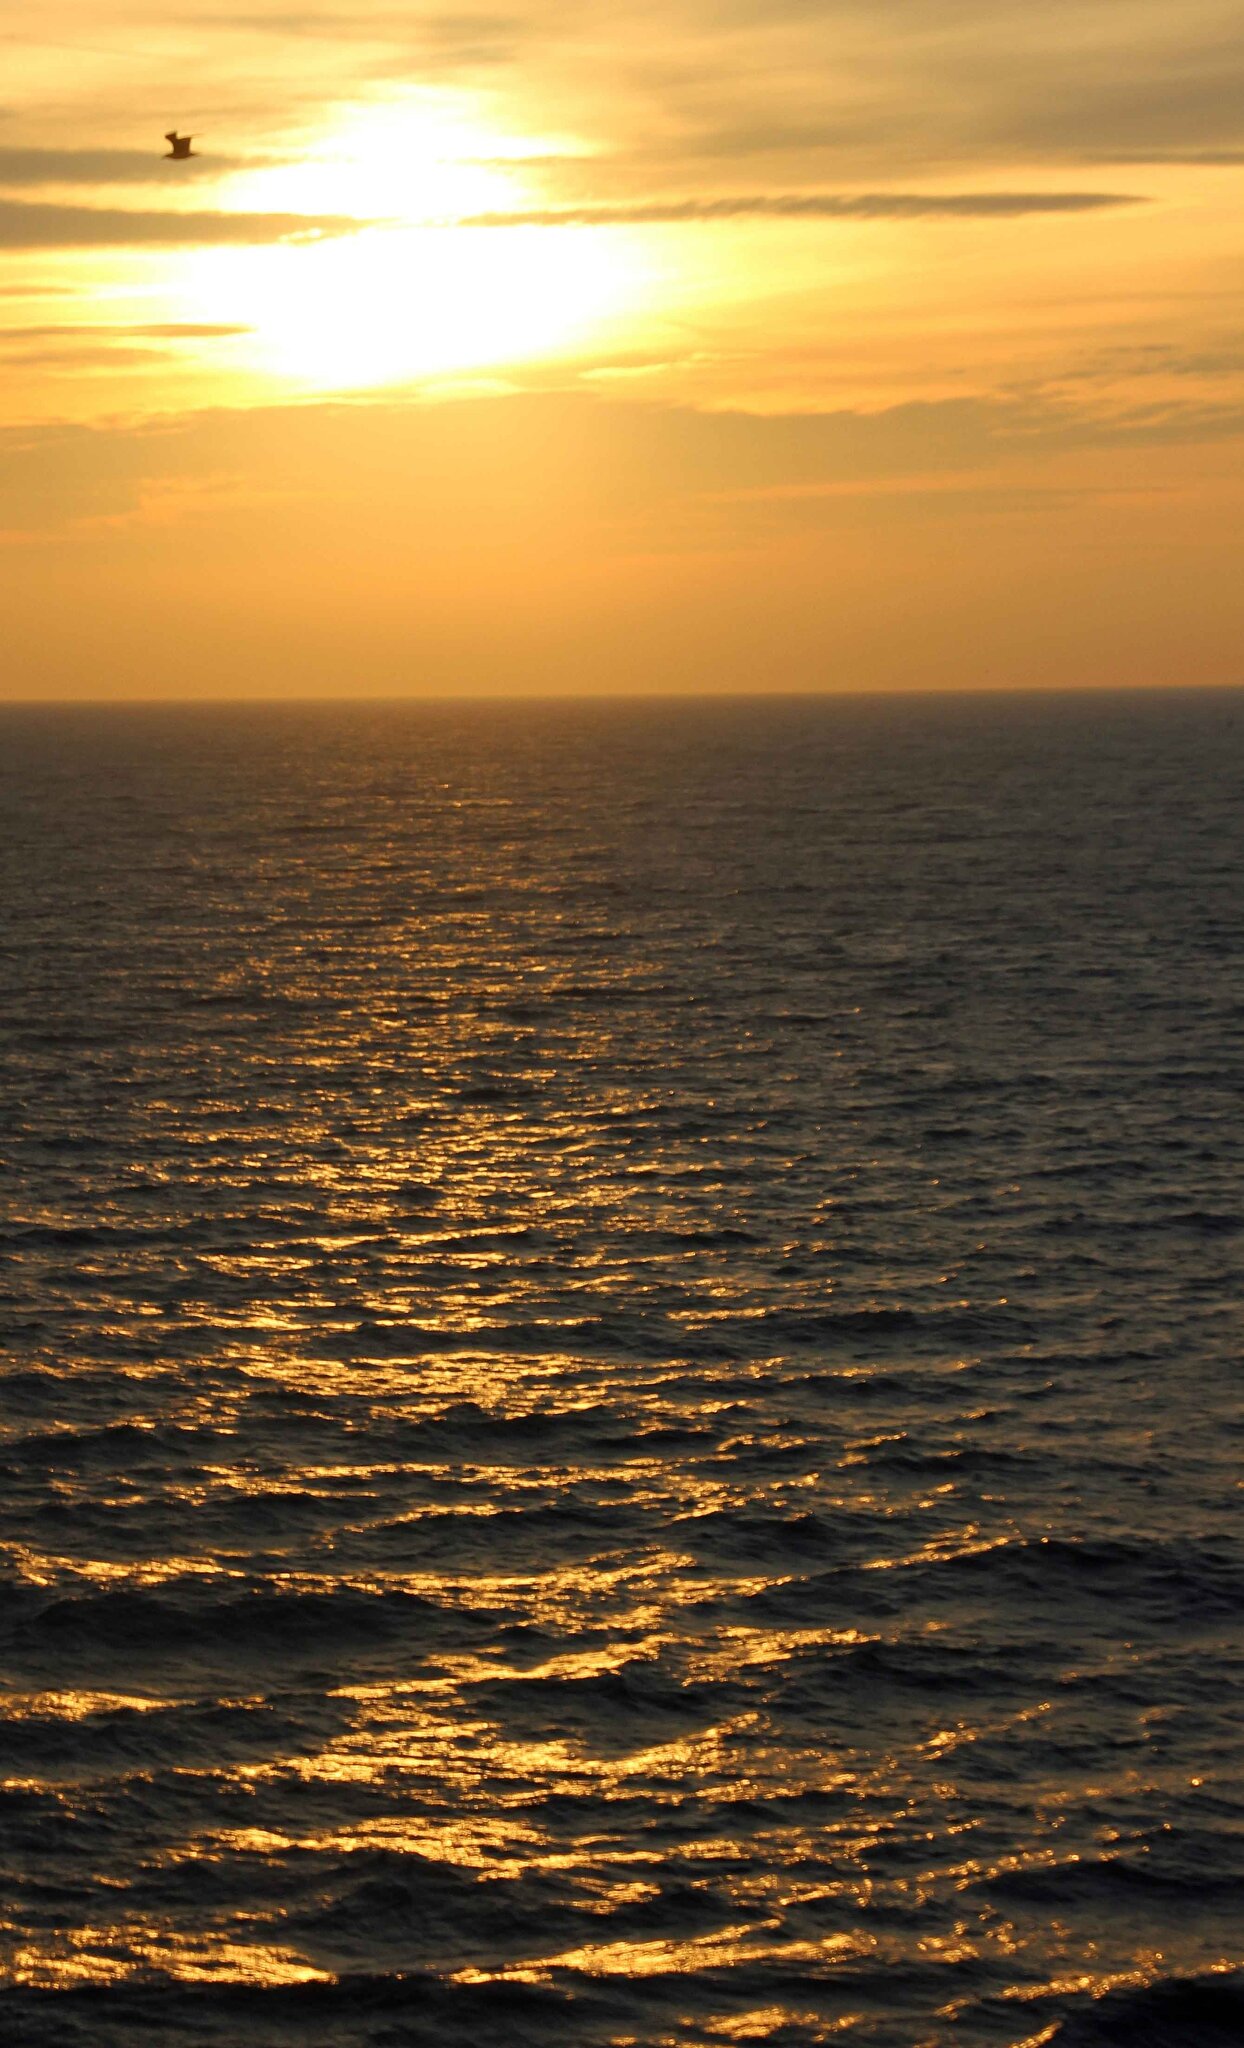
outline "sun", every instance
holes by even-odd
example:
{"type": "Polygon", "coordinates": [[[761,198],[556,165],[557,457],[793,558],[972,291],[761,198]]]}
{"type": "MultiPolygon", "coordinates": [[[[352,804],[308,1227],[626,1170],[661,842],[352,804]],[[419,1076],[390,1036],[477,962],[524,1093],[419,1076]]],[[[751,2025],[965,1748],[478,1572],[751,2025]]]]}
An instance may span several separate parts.
{"type": "Polygon", "coordinates": [[[249,369],[314,389],[352,389],[447,373],[476,372],[571,350],[604,327],[633,319],[644,294],[644,266],[633,235],[585,226],[463,226],[474,216],[523,211],[540,198],[522,176],[523,159],[548,152],[548,139],[517,139],[493,132],[440,95],[407,95],[399,105],[354,112],[297,162],[250,169],[230,186],[229,203],[247,210],[355,218],[358,231],[259,249],[206,249],[187,261],[180,296],[189,318],[236,323],[249,331],[249,369]]]}
{"type": "Polygon", "coordinates": [[[234,179],[231,196],[236,203],[262,210],[344,215],[414,225],[443,221],[512,204],[522,189],[515,177],[523,162],[564,148],[554,137],[515,138],[497,131],[464,97],[441,89],[407,89],[389,102],[339,109],[326,131],[303,138],[290,160],[251,166],[234,179]]]}

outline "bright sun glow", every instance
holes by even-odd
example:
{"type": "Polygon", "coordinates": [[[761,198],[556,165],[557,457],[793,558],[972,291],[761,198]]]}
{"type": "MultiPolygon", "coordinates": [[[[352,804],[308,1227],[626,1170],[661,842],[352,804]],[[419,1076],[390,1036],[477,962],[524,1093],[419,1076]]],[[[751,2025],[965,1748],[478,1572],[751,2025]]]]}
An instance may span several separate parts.
{"type": "Polygon", "coordinates": [[[522,361],[569,347],[606,319],[628,311],[635,301],[638,274],[599,229],[431,229],[365,231],[356,237],[261,251],[216,251],[194,259],[184,304],[193,305],[195,317],[242,322],[251,330],[254,367],[320,388],[350,388],[522,361]]]}
{"type": "Polygon", "coordinates": [[[231,198],[247,208],[339,215],[411,225],[442,221],[522,203],[522,188],[516,184],[511,168],[557,144],[518,141],[491,132],[450,94],[429,92],[404,95],[399,102],[343,112],[328,135],[308,139],[298,160],[249,169],[234,181],[231,198]]]}
{"type": "Polygon", "coordinates": [[[603,324],[635,312],[644,287],[634,237],[585,228],[475,228],[453,224],[473,214],[520,210],[535,197],[521,180],[521,162],[551,145],[492,135],[443,98],[426,95],[351,116],[300,162],[247,170],[230,188],[230,202],[244,209],[353,217],[373,224],[354,234],[269,248],[203,251],[187,262],[180,299],[188,318],[237,323],[253,330],[248,352],[256,370],[319,388],[354,388],[518,362],[573,346],[603,324]]]}

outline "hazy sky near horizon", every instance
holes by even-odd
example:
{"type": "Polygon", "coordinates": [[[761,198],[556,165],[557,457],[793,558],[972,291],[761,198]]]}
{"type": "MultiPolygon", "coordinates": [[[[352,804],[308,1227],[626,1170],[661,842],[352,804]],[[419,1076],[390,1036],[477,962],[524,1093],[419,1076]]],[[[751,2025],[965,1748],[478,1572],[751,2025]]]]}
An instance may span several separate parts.
{"type": "Polygon", "coordinates": [[[622,0],[608,10],[537,0],[480,5],[117,0],[0,1],[0,691],[5,697],[1223,683],[1243,680],[1244,42],[1232,0],[662,0],[622,0]],[[164,130],[194,131],[196,160],[165,161],[164,130]]]}

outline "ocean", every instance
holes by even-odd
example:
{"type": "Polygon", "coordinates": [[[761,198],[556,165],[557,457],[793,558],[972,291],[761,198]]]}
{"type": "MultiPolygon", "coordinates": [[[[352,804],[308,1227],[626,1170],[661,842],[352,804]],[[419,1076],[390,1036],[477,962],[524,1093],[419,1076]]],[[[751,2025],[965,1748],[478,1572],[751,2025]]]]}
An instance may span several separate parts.
{"type": "Polygon", "coordinates": [[[322,2047],[740,2048],[979,2048],[1110,2043],[1200,2048],[1244,2041],[1244,1676],[1240,1285],[1244,1200],[1244,693],[8,709],[0,713],[0,984],[2,1231],[0,2038],[49,2048],[322,2047]]]}

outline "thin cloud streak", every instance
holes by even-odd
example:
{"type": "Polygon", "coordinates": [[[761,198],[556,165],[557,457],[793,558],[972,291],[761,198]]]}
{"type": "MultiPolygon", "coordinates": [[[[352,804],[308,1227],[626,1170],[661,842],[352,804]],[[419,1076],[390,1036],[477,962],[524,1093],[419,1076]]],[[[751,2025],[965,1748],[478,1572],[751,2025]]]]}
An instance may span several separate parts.
{"type": "Polygon", "coordinates": [[[1202,149],[1164,149],[1156,147],[1148,150],[1086,152],[1082,160],[1086,163],[1120,166],[1166,165],[1195,168],[1236,168],[1244,166],[1244,148],[1202,149]]]}
{"type": "Polygon", "coordinates": [[[303,238],[335,237],[358,233],[373,223],[350,217],[251,213],[146,211],[65,206],[17,201],[0,201],[0,250],[267,245],[303,238]]]}
{"type": "Polygon", "coordinates": [[[451,225],[468,227],[653,225],[720,221],[740,218],[877,220],[931,218],[1005,218],[1029,215],[1078,213],[1147,203],[1141,195],[1085,192],[935,194],[901,193],[831,194],[765,194],[610,205],[595,204],[480,213],[455,220],[451,225]]]}
{"type": "Polygon", "coordinates": [[[113,337],[119,340],[146,339],[201,339],[243,336],[254,331],[250,326],[232,323],[186,322],[164,322],[143,324],[75,323],[28,325],[0,330],[0,347],[21,341],[87,337],[98,340],[113,337]]]}
{"type": "MultiPolygon", "coordinates": [[[[102,148],[74,149],[0,147],[0,187],[40,187],[77,184],[95,186],[168,183],[169,175],[162,152],[102,148]]],[[[177,167],[178,182],[189,176],[211,176],[252,167],[255,160],[197,155],[177,167]]]]}

